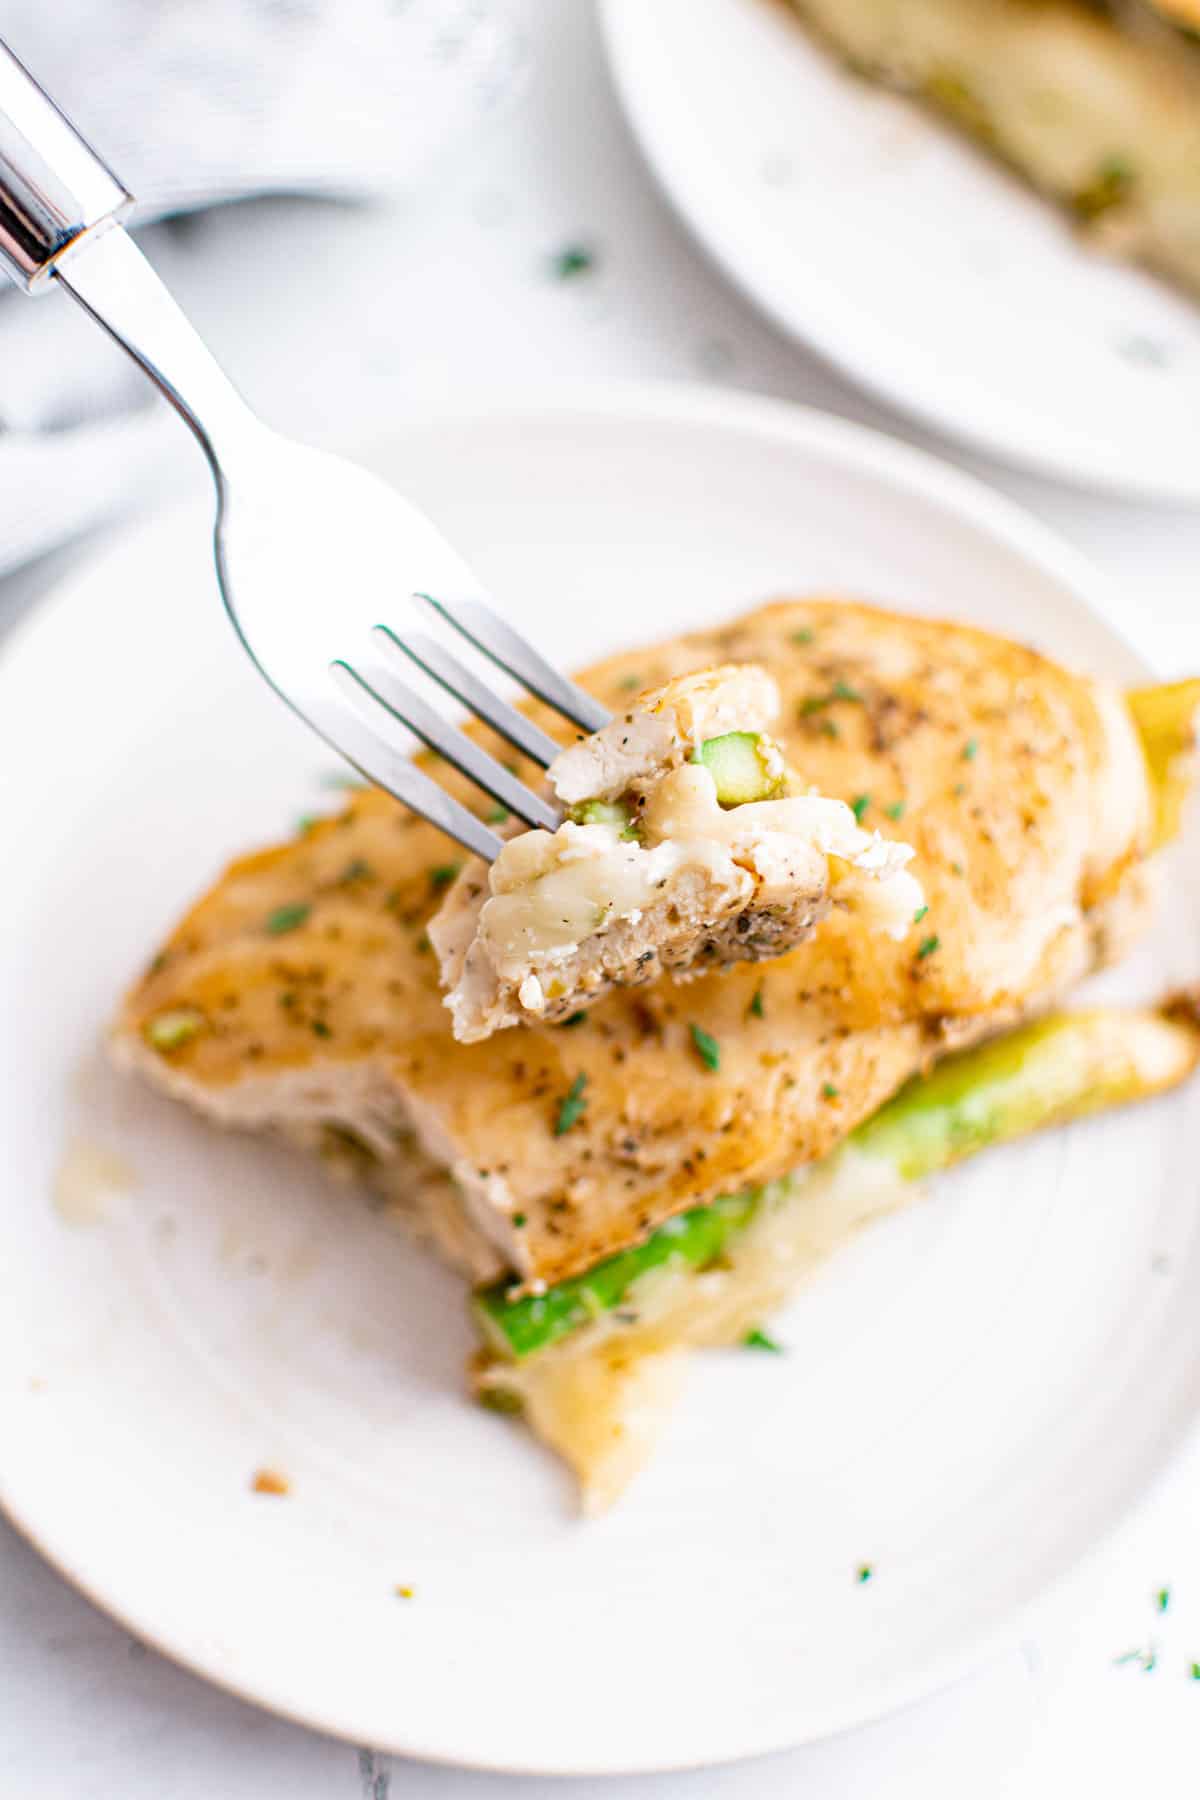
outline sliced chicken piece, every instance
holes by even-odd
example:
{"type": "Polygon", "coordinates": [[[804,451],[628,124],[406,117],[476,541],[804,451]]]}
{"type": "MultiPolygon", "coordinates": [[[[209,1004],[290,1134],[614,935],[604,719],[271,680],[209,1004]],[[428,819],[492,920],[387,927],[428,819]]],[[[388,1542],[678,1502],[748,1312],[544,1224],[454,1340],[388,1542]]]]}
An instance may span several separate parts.
{"type": "Polygon", "coordinates": [[[778,741],[821,793],[862,802],[863,823],[915,847],[929,912],[909,938],[896,942],[850,910],[833,909],[816,934],[787,956],[680,985],[613,990],[576,1025],[536,1025],[479,1045],[454,1042],[426,930],[453,873],[445,840],[378,791],[355,795],[346,812],[280,847],[237,861],[181,921],[126,1000],[115,1028],[116,1056],[167,1091],[229,1126],[283,1132],[341,1158],[352,1143],[372,1181],[391,1187],[414,1146],[448,1177],[425,1180],[411,1202],[452,1256],[478,1276],[506,1266],[528,1283],[554,1282],[643,1237],[672,1214],[747,1184],[773,1180],[826,1152],[940,1050],[1050,1003],[1099,962],[1118,956],[1147,919],[1152,885],[1153,798],[1141,745],[1123,696],[1004,639],[969,628],[830,598],[769,605],[730,624],[617,656],[586,673],[583,683],[615,711],[630,694],[729,661],[769,667],[782,695],[778,741]]]}
{"type": "Polygon", "coordinates": [[[462,871],[430,927],[457,1039],[474,1043],[505,1027],[536,1021],[554,1023],[590,1006],[615,986],[642,986],[668,973],[678,979],[784,954],[806,939],[834,904],[862,911],[875,926],[903,940],[925,901],[917,879],[906,869],[912,849],[861,828],[847,803],[808,792],[767,730],[781,709],[778,687],[762,668],[732,665],[675,680],[633,701],[606,728],[566,749],[547,771],[551,789],[568,811],[558,831],[530,830],[511,837],[491,869],[475,858],[462,871]]]}

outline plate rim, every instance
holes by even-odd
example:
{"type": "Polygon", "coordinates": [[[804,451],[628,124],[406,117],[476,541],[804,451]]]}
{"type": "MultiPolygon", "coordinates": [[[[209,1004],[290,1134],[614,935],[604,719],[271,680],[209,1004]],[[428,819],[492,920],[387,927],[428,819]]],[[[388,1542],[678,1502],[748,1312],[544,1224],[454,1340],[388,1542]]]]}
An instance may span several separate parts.
{"type": "MultiPolygon", "coordinates": [[[[981,480],[929,453],[867,426],[787,401],[688,382],[558,385],[551,391],[417,412],[394,434],[378,434],[357,453],[367,457],[400,438],[465,422],[510,425],[549,419],[656,421],[745,434],[762,442],[809,450],[889,481],[913,496],[951,509],[959,519],[995,539],[1062,585],[1150,675],[1154,665],[1123,628],[1106,576],[1056,531],[981,480]]],[[[918,1672],[872,1689],[867,1706],[852,1700],[828,1711],[820,1729],[798,1736],[787,1730],[699,1757],[671,1754],[629,1762],[618,1759],[543,1762],[465,1754],[410,1731],[381,1737],[339,1711],[328,1713],[273,1689],[270,1682],[229,1676],[203,1647],[165,1640],[140,1608],[123,1605],[94,1573],[78,1569],[68,1544],[44,1535],[36,1519],[25,1516],[0,1464],[0,1513],[50,1567],[103,1613],[175,1664],[220,1690],[297,1725],[344,1741],[439,1766],[521,1776],[593,1777],[662,1774],[723,1766],[827,1741],[942,1691],[1015,1642],[1051,1595],[1097,1558],[1118,1532],[1149,1505],[1200,1430],[1200,1409],[1176,1423],[1156,1466],[1144,1471],[1109,1521],[1033,1595],[1000,1621],[956,1649],[924,1662],[918,1672]]],[[[169,529],[198,509],[195,494],[109,533],[96,552],[78,564],[9,632],[0,648],[0,699],[29,650],[105,564],[119,564],[131,543],[169,529]]]]}
{"type": "MultiPolygon", "coordinates": [[[[1117,464],[1079,466],[1063,454],[1042,451],[1037,443],[973,424],[928,390],[909,384],[895,363],[882,367],[842,334],[828,313],[801,320],[797,307],[780,299],[772,282],[757,282],[725,240],[724,233],[704,199],[702,179],[694,179],[671,147],[670,134],[644,82],[626,22],[646,16],[641,0],[597,0],[600,33],[613,86],[623,114],[645,166],[659,190],[702,251],[731,287],[785,334],[866,395],[948,442],[990,459],[1002,467],[1048,479],[1067,491],[1133,500],[1160,507],[1200,505],[1200,472],[1189,479],[1183,466],[1174,480],[1166,472],[1144,477],[1117,464]]],[[[1029,192],[1030,204],[1051,205],[1029,192]]]]}

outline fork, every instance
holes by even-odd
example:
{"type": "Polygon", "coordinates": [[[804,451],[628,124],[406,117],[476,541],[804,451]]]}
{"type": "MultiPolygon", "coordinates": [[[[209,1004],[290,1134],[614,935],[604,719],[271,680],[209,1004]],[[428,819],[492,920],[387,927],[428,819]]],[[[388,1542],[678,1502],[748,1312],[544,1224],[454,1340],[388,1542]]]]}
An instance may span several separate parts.
{"type": "Polygon", "coordinates": [[[416,602],[416,615],[442,621],[583,733],[601,729],[610,716],[591,696],[563,676],[494,609],[468,566],[425,515],[376,476],[339,457],[291,441],[265,427],[242,399],[121,224],[134,199],[7,48],[0,42],[0,263],[30,296],[61,287],[129,354],[190,427],[208,461],[216,488],[215,556],[219,587],[230,618],[252,661],[275,692],[358,772],[489,863],[501,849],[503,838],[413,763],[396,728],[402,725],[526,825],[555,829],[561,811],[451,725],[399,672],[413,664],[536,764],[546,767],[561,748],[428,633],[391,622],[396,592],[416,602]]]}

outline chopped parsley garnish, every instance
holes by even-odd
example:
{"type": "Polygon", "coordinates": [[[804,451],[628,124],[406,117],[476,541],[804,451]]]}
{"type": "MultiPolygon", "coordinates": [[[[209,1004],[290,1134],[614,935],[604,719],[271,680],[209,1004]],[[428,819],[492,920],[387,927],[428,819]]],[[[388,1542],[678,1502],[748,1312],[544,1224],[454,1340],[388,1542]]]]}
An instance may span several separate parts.
{"type": "Polygon", "coordinates": [[[782,1354],[782,1346],[774,1340],[760,1328],[754,1328],[747,1332],[742,1340],[743,1346],[773,1353],[782,1354]]]}
{"type": "Polygon", "coordinates": [[[1093,176],[1077,188],[1071,197],[1071,204],[1077,217],[1086,222],[1094,220],[1120,205],[1127,199],[1134,185],[1135,173],[1131,164],[1122,156],[1112,154],[1099,164],[1093,176]]]}
{"type": "Polygon", "coordinates": [[[864,1584],[871,1579],[874,1571],[872,1565],[868,1564],[864,1564],[859,1566],[856,1572],[856,1579],[859,1584],[864,1584]]]}
{"type": "Polygon", "coordinates": [[[551,259],[551,271],[556,279],[566,281],[591,271],[596,263],[597,258],[594,249],[580,243],[572,243],[562,247],[551,259]]]}
{"type": "Polygon", "coordinates": [[[905,810],[905,803],[902,799],[884,808],[887,817],[894,821],[898,821],[903,817],[905,810]]]}
{"type": "Polygon", "coordinates": [[[919,923],[927,916],[929,909],[928,904],[924,904],[913,914],[913,923],[919,923]]]}
{"type": "Polygon", "coordinates": [[[483,1389],[478,1396],[479,1404],[491,1411],[502,1414],[519,1414],[523,1409],[523,1402],[519,1394],[510,1389],[488,1387],[483,1389]]]}
{"type": "Polygon", "coordinates": [[[940,938],[934,933],[922,941],[917,951],[917,960],[923,960],[937,951],[940,946],[940,938]]]}
{"type": "Polygon", "coordinates": [[[1113,1659],[1115,1667],[1136,1663],[1145,1672],[1152,1672],[1157,1666],[1157,1652],[1154,1646],[1150,1645],[1147,1649],[1132,1649],[1113,1659]]]}
{"type": "Polygon", "coordinates": [[[573,1082],[567,1093],[560,1102],[554,1128],[554,1136],[560,1136],[570,1130],[580,1119],[586,1110],[587,1101],[583,1093],[589,1079],[585,1073],[580,1073],[573,1082]]]}
{"type": "Polygon", "coordinates": [[[750,1015],[760,1019],[764,1017],[764,990],[761,982],[749,1004],[748,1011],[750,1015]]]}
{"type": "Polygon", "coordinates": [[[860,794],[852,801],[851,807],[857,823],[861,823],[864,815],[871,803],[871,798],[869,794],[860,794]]]}
{"type": "Polygon", "coordinates": [[[809,695],[801,701],[798,709],[800,717],[808,717],[825,709],[837,702],[863,703],[864,695],[842,679],[837,679],[827,693],[819,695],[809,695]]]}
{"type": "Polygon", "coordinates": [[[519,1229],[524,1227],[527,1222],[527,1215],[521,1211],[512,1215],[512,1223],[514,1227],[519,1229]]]}
{"type": "Polygon", "coordinates": [[[458,874],[462,866],[461,862],[454,862],[437,866],[429,871],[429,885],[435,892],[440,891],[450,885],[458,874]]]}
{"type": "Polygon", "coordinates": [[[486,814],[486,822],[492,824],[502,823],[508,820],[510,813],[508,808],[502,804],[498,804],[486,814]]]}
{"type": "Polygon", "coordinates": [[[702,1063],[712,1073],[720,1070],[720,1048],[716,1039],[701,1027],[692,1022],[689,1029],[693,1045],[702,1063]]]}
{"type": "Polygon", "coordinates": [[[312,1020],[312,1031],[318,1038],[327,1039],[332,1036],[332,1031],[329,1025],[323,1019],[317,1018],[312,1020]]]}
{"type": "Polygon", "coordinates": [[[978,752],[978,740],[974,738],[970,738],[964,745],[961,753],[962,759],[969,762],[974,760],[978,752]]]}
{"type": "Polygon", "coordinates": [[[337,879],[338,885],[348,885],[357,881],[371,878],[373,872],[368,862],[361,858],[355,858],[350,861],[337,879]]]}
{"type": "Polygon", "coordinates": [[[1190,1665],[1190,1678],[1194,1681],[1200,1680],[1200,1663],[1193,1661],[1190,1665]]]}
{"type": "Polygon", "coordinates": [[[1170,1601],[1170,1590],[1165,1588],[1158,1591],[1155,1597],[1155,1604],[1159,1613],[1165,1613],[1168,1609],[1170,1601]]]}
{"type": "Polygon", "coordinates": [[[296,822],[295,830],[297,835],[302,837],[307,836],[320,821],[320,815],[305,814],[299,817],[296,822]]]}
{"type": "Polygon", "coordinates": [[[567,1028],[576,1026],[582,1023],[586,1018],[586,1011],[582,1010],[578,1010],[567,1017],[562,1023],[562,1028],[567,1028]]]}
{"type": "Polygon", "coordinates": [[[808,626],[793,631],[790,635],[792,643],[803,646],[811,644],[816,636],[814,630],[808,626]]]}
{"type": "Polygon", "coordinates": [[[839,1091],[837,1087],[829,1081],[825,1081],[822,1085],[822,1096],[826,1099],[833,1099],[838,1097],[839,1091]]]}
{"type": "Polygon", "coordinates": [[[618,684],[620,689],[624,691],[636,691],[641,685],[641,678],[635,674],[631,674],[622,678],[618,684]]]}
{"type": "Polygon", "coordinates": [[[144,1035],[149,1043],[157,1050],[174,1050],[189,1041],[199,1033],[205,1022],[202,1014],[191,1008],[179,1008],[163,1012],[150,1019],[144,1027],[144,1035]]]}
{"type": "Polygon", "coordinates": [[[308,919],[312,910],[310,904],[301,902],[282,905],[270,913],[265,921],[264,928],[269,935],[280,935],[288,933],[302,926],[308,919]]]}

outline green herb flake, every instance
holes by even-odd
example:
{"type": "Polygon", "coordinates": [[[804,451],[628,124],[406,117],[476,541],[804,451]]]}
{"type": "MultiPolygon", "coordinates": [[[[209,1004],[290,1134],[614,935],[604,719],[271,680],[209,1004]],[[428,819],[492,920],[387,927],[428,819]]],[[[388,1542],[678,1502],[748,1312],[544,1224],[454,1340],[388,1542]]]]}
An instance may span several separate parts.
{"type": "Polygon", "coordinates": [[[958,861],[951,861],[950,866],[951,872],[956,876],[962,878],[965,874],[965,869],[963,864],[958,861]]]}
{"type": "Polygon", "coordinates": [[[320,815],[302,814],[296,821],[295,832],[297,836],[306,837],[320,821],[320,815]]]}
{"type": "Polygon", "coordinates": [[[979,747],[977,738],[970,738],[964,745],[961,754],[962,760],[969,762],[973,761],[977,757],[979,747]]]}
{"type": "Polygon", "coordinates": [[[486,822],[490,824],[502,823],[508,820],[510,816],[510,810],[502,804],[498,804],[486,814],[486,822]]]}
{"type": "Polygon", "coordinates": [[[869,794],[859,794],[851,803],[851,809],[854,814],[857,823],[861,823],[863,818],[871,803],[871,798],[869,794]]]}
{"type": "Polygon", "coordinates": [[[1092,178],[1077,188],[1070,199],[1077,218],[1086,223],[1093,221],[1119,206],[1129,197],[1135,182],[1135,170],[1124,157],[1113,155],[1105,159],[1098,167],[1092,178]]]}
{"type": "Polygon", "coordinates": [[[839,1094],[839,1089],[832,1083],[827,1081],[822,1084],[821,1092],[824,1099],[831,1100],[837,1098],[839,1094]]]}
{"type": "Polygon", "coordinates": [[[564,246],[554,254],[551,260],[551,272],[554,278],[561,281],[567,281],[592,271],[597,261],[596,251],[581,243],[572,243],[564,246]]]}
{"type": "Polygon", "coordinates": [[[689,1027],[692,1043],[701,1061],[710,1072],[718,1072],[720,1067],[720,1048],[717,1039],[693,1022],[689,1027]]]}
{"type": "Polygon", "coordinates": [[[284,904],[277,908],[268,915],[264,923],[266,934],[275,936],[286,934],[304,925],[311,914],[311,904],[304,902],[284,904]]]}
{"type": "Polygon", "coordinates": [[[523,1398],[515,1391],[511,1389],[488,1387],[479,1392],[479,1404],[488,1410],[501,1414],[520,1414],[523,1409],[523,1398]]]}
{"type": "Polygon", "coordinates": [[[329,1039],[332,1035],[332,1031],[330,1027],[324,1020],[317,1018],[312,1021],[311,1027],[314,1034],[321,1039],[329,1039]]]}
{"type": "Polygon", "coordinates": [[[369,785],[359,777],[339,770],[331,770],[323,772],[319,779],[321,787],[351,791],[362,791],[369,785]]]}
{"type": "Polygon", "coordinates": [[[826,709],[837,702],[862,704],[865,696],[840,677],[826,693],[806,696],[799,704],[798,710],[800,718],[809,717],[826,709]]]}
{"type": "Polygon", "coordinates": [[[1194,1681],[1200,1681],[1200,1663],[1193,1661],[1190,1665],[1190,1679],[1194,1681]]]}
{"type": "Polygon", "coordinates": [[[872,1564],[864,1564],[859,1566],[856,1572],[856,1581],[860,1584],[865,1584],[871,1580],[874,1572],[872,1564]]]}
{"type": "Polygon", "coordinates": [[[937,951],[940,947],[940,939],[937,934],[933,934],[922,941],[916,953],[918,961],[923,960],[937,951]]]}
{"type": "Polygon", "coordinates": [[[1152,1672],[1157,1666],[1157,1649],[1151,1644],[1148,1648],[1130,1650],[1113,1659],[1114,1666],[1123,1666],[1136,1663],[1145,1672],[1152,1672]]]}
{"type": "Polygon", "coordinates": [[[742,1340],[743,1346],[750,1348],[777,1354],[783,1354],[783,1347],[760,1328],[754,1328],[747,1332],[742,1340]]]}
{"type": "Polygon", "coordinates": [[[144,1036],[153,1048],[162,1051],[169,1051],[180,1047],[192,1039],[203,1029],[205,1021],[202,1014],[191,1008],[177,1008],[160,1013],[147,1021],[144,1027],[144,1036]]]}
{"type": "Polygon", "coordinates": [[[523,1228],[527,1222],[527,1215],[522,1212],[518,1212],[512,1215],[511,1224],[518,1229],[523,1228]]]}
{"type": "Polygon", "coordinates": [[[810,627],[802,627],[790,633],[790,641],[801,646],[806,646],[812,644],[815,638],[815,631],[810,627]]]}
{"type": "Polygon", "coordinates": [[[928,904],[924,904],[913,914],[913,923],[918,924],[925,918],[929,910],[928,904]]]}
{"type": "Polygon", "coordinates": [[[897,822],[903,817],[905,810],[905,802],[900,800],[884,808],[886,816],[890,819],[897,822]]]}
{"type": "Polygon", "coordinates": [[[337,879],[337,885],[350,885],[357,881],[369,879],[373,877],[373,871],[369,863],[361,858],[354,858],[346,866],[337,879]]]}
{"type": "Polygon", "coordinates": [[[587,1016],[586,1011],[582,1010],[578,1010],[567,1017],[562,1023],[562,1028],[568,1028],[577,1026],[583,1022],[587,1016]]]}
{"type": "Polygon", "coordinates": [[[622,678],[618,685],[621,690],[629,692],[638,690],[642,684],[640,676],[633,673],[622,678]]]}
{"type": "Polygon", "coordinates": [[[564,1135],[582,1118],[587,1106],[587,1101],[583,1094],[589,1080],[585,1073],[580,1073],[572,1083],[567,1093],[560,1102],[554,1126],[554,1136],[564,1135]]]}
{"type": "Polygon", "coordinates": [[[751,1016],[761,1019],[765,1016],[764,1009],[764,989],[761,982],[749,1004],[748,1011],[751,1016]]]}
{"type": "Polygon", "coordinates": [[[460,871],[462,866],[461,862],[454,862],[437,866],[430,870],[428,878],[431,889],[436,892],[442,891],[452,883],[460,871]]]}
{"type": "Polygon", "coordinates": [[[1155,1599],[1155,1605],[1157,1610],[1160,1614],[1167,1612],[1170,1602],[1170,1590],[1166,1587],[1157,1592],[1155,1599]]]}

